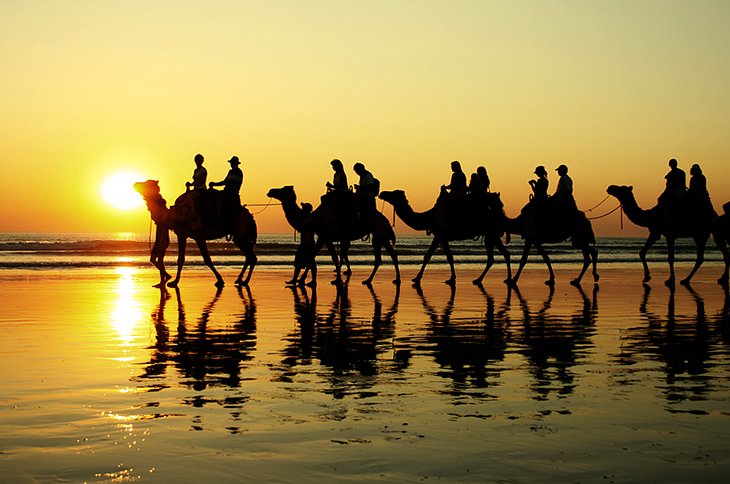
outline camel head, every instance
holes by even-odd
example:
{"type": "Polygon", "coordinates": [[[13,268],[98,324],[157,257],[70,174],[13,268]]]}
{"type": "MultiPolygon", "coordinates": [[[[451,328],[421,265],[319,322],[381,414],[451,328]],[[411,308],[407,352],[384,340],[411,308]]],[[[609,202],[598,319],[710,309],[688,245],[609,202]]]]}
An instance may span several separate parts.
{"type": "Polygon", "coordinates": [[[403,190],[394,190],[392,191],[382,191],[377,197],[393,205],[405,203],[409,203],[403,190]]]}
{"type": "Polygon", "coordinates": [[[607,188],[607,193],[612,196],[616,198],[621,202],[630,198],[633,197],[633,186],[624,186],[612,185],[607,188]]]}
{"type": "Polygon", "coordinates": [[[280,188],[274,188],[270,189],[267,193],[267,197],[276,199],[281,202],[291,202],[296,203],[296,194],[292,185],[288,185],[280,188]]]}
{"type": "Polygon", "coordinates": [[[146,200],[152,197],[160,195],[160,190],[159,185],[157,180],[149,180],[142,182],[136,182],[133,186],[134,190],[141,194],[144,199],[146,200]]]}

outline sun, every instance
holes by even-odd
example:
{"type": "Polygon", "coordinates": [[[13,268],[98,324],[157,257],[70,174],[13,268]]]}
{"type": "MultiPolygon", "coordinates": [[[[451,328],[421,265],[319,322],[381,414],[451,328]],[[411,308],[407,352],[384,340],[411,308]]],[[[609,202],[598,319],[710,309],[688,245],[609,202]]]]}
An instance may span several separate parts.
{"type": "Polygon", "coordinates": [[[103,199],[111,206],[120,210],[129,210],[137,208],[143,205],[143,201],[140,195],[134,191],[133,186],[134,182],[142,180],[140,176],[130,172],[117,172],[110,175],[105,179],[100,188],[100,193],[103,199]]]}

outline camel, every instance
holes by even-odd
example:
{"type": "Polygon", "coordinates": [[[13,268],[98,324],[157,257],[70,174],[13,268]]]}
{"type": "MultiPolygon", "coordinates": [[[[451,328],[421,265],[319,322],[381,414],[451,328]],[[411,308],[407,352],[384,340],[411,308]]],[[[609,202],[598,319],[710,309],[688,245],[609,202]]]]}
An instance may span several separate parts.
{"type": "MultiPolygon", "coordinates": [[[[580,211],[576,211],[573,219],[563,219],[559,216],[564,212],[555,206],[546,206],[544,212],[539,209],[528,204],[516,219],[506,219],[508,241],[511,234],[521,235],[524,240],[524,246],[518,269],[511,282],[516,285],[528,258],[530,251],[533,245],[544,260],[549,272],[549,279],[545,281],[546,285],[553,286],[555,282],[555,277],[549,256],[542,244],[560,243],[570,239],[573,247],[581,250],[583,255],[583,266],[578,276],[570,281],[571,285],[578,286],[591,263],[594,282],[598,282],[599,278],[597,271],[597,251],[594,246],[595,238],[590,220],[580,211]]],[[[544,203],[552,203],[552,199],[544,203]]]]}
{"type": "MultiPolygon", "coordinates": [[[[351,241],[363,238],[370,234],[375,259],[371,274],[361,283],[365,285],[371,284],[382,262],[381,252],[384,247],[392,259],[395,270],[394,284],[400,284],[400,273],[397,254],[394,248],[395,234],[387,219],[383,214],[376,210],[368,227],[363,224],[353,224],[352,230],[343,230],[335,219],[335,214],[330,204],[322,203],[313,212],[317,241],[315,247],[315,255],[326,244],[336,268],[336,283],[341,283],[341,267],[344,262],[347,267],[346,275],[350,275],[348,252],[351,241]],[[334,246],[334,242],[340,242],[340,259],[339,261],[334,246]]],[[[302,209],[297,203],[296,193],[292,184],[278,188],[273,188],[268,191],[267,196],[280,201],[287,221],[297,231],[302,209]]]]}
{"type": "Polygon", "coordinates": [[[474,239],[483,235],[487,256],[486,265],[482,273],[472,281],[476,286],[480,284],[495,261],[494,247],[503,255],[507,268],[507,282],[511,280],[510,255],[500,238],[503,233],[501,223],[504,218],[501,201],[498,193],[491,194],[475,203],[464,202],[466,210],[449,209],[443,192],[435,206],[424,212],[414,212],[403,190],[383,191],[378,197],[394,206],[395,212],[404,223],[414,230],[423,231],[433,235],[432,241],[424,257],[422,265],[418,273],[412,280],[416,287],[420,285],[425,269],[439,245],[445,253],[450,268],[451,276],[445,283],[451,285],[457,283],[453,255],[448,241],[474,239]]]}
{"type": "MultiPolygon", "coordinates": [[[[257,229],[255,220],[246,208],[242,207],[232,231],[220,223],[204,221],[196,226],[193,217],[182,208],[190,192],[185,193],[178,198],[175,205],[167,209],[165,200],[161,197],[158,182],[154,180],[148,180],[144,182],[138,182],[134,184],[134,189],[142,195],[150,212],[152,220],[160,227],[167,230],[171,230],[176,234],[178,241],[177,273],[175,279],[166,283],[170,287],[178,287],[185,258],[187,239],[192,238],[196,243],[205,264],[213,273],[216,278],[215,286],[221,287],[225,285],[223,278],[214,266],[210,256],[206,241],[222,238],[231,235],[233,241],[244,255],[245,259],[243,267],[234,284],[238,286],[247,286],[249,282],[257,260],[255,252],[255,246],[257,238],[257,229]]],[[[164,269],[164,264],[161,257],[155,265],[160,271],[162,285],[171,277],[164,269]]],[[[212,190],[208,193],[217,198],[221,198],[222,192],[212,190]]],[[[165,244],[163,251],[167,248],[165,244]]]]}
{"type": "MultiPolygon", "coordinates": [[[[707,217],[692,215],[692,217],[682,218],[674,217],[672,213],[658,205],[646,210],[639,207],[634,195],[632,186],[624,186],[610,185],[606,191],[620,202],[624,212],[630,221],[638,226],[648,228],[649,234],[647,239],[639,254],[644,270],[643,282],[647,283],[651,277],[646,259],[646,255],[652,246],[663,236],[667,242],[668,258],[670,273],[665,283],[669,287],[674,287],[675,281],[674,263],[675,259],[675,242],[677,238],[691,238],[695,241],[697,251],[694,265],[690,273],[679,283],[685,286],[689,286],[693,277],[704,261],[704,253],[707,242],[711,233],[723,255],[725,266],[723,275],[718,279],[718,283],[728,285],[729,257],[726,243],[730,234],[727,208],[725,214],[719,217],[713,208],[707,217]]],[[[730,206],[726,205],[729,210],[730,206]]]]}

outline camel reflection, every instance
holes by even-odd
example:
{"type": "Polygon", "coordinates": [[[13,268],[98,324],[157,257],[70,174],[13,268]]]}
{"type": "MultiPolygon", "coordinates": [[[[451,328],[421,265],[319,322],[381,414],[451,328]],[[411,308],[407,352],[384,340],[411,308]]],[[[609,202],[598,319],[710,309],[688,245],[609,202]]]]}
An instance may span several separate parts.
{"type": "Polygon", "coordinates": [[[396,285],[393,304],[385,310],[380,299],[371,286],[367,287],[373,299],[373,316],[368,318],[354,317],[348,285],[337,285],[335,297],[327,312],[322,314],[318,311],[316,289],[310,298],[306,288],[296,287],[290,288],[293,297],[296,326],[284,339],[286,344],[282,351],[283,356],[281,373],[278,377],[280,381],[292,382],[302,367],[316,363],[329,369],[323,375],[330,382],[325,392],[338,399],[353,393],[367,396],[369,388],[376,384],[376,376],[393,368],[404,368],[408,361],[402,358],[403,353],[394,352],[393,358],[381,358],[392,350],[400,287],[396,285]]]}
{"type": "Polygon", "coordinates": [[[504,359],[507,346],[507,327],[510,321],[505,317],[506,309],[495,310],[494,300],[481,285],[477,285],[486,301],[486,310],[483,317],[477,320],[465,319],[452,322],[456,289],[455,285],[450,285],[449,297],[440,313],[430,304],[421,287],[414,287],[429,318],[425,343],[423,350],[432,353],[435,361],[439,366],[438,374],[453,380],[452,395],[467,395],[482,398],[489,396],[466,390],[476,388],[486,388],[497,385],[501,370],[498,364],[504,359]]]}
{"type": "Polygon", "coordinates": [[[177,304],[177,331],[171,343],[169,329],[165,314],[166,307],[170,296],[166,288],[160,287],[160,302],[151,317],[155,331],[155,341],[151,349],[150,360],[145,364],[144,372],[135,379],[146,384],[146,391],[158,391],[170,387],[173,375],[165,375],[173,369],[179,384],[195,392],[183,398],[182,403],[198,407],[213,403],[230,408],[239,408],[248,398],[236,392],[220,396],[216,388],[240,388],[242,381],[241,372],[243,364],[252,359],[252,353],[256,347],[256,305],[250,289],[245,287],[236,288],[242,304],[242,310],[232,325],[220,325],[213,319],[215,307],[222,294],[222,288],[218,288],[212,298],[203,308],[194,325],[188,323],[180,288],[175,288],[177,304]]]}
{"type": "Polygon", "coordinates": [[[521,353],[526,357],[529,363],[530,373],[533,379],[532,388],[536,400],[548,400],[551,394],[556,394],[561,397],[572,393],[576,385],[573,368],[593,344],[591,339],[595,331],[595,323],[598,309],[597,304],[598,285],[593,286],[592,298],[589,298],[581,286],[575,286],[582,301],[581,309],[566,318],[550,312],[554,296],[554,288],[550,288],[546,299],[538,310],[531,311],[518,289],[516,292],[523,314],[522,332],[516,338],[522,347],[521,353]]]}
{"type": "MultiPolygon", "coordinates": [[[[712,376],[715,365],[713,356],[719,351],[727,351],[720,346],[728,344],[727,331],[727,319],[728,297],[726,288],[724,308],[715,316],[708,317],[703,297],[690,286],[683,288],[689,293],[690,299],[680,298],[680,311],[677,310],[677,294],[674,288],[669,288],[666,315],[658,314],[651,308],[651,286],[645,285],[639,311],[643,319],[642,324],[626,330],[621,342],[621,352],[617,357],[618,364],[628,367],[637,367],[647,361],[659,363],[663,374],[663,381],[656,385],[669,404],[707,400],[709,394],[720,389],[712,376]],[[684,306],[689,300],[695,308],[691,313],[685,312],[684,306]]],[[[682,410],[668,408],[670,412],[687,411],[693,413],[705,413],[698,409],[682,410]]],[[[631,379],[625,377],[620,383],[637,381],[635,369],[631,379]]]]}

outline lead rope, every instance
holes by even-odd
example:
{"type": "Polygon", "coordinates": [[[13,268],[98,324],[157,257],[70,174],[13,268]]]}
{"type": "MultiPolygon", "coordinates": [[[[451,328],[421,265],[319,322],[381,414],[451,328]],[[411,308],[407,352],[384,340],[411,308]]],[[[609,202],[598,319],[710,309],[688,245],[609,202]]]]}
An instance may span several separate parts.
{"type": "Polygon", "coordinates": [[[624,214],[623,207],[621,204],[620,217],[620,225],[622,231],[623,229],[623,216],[624,214]]]}
{"type": "Polygon", "coordinates": [[[152,226],[153,222],[151,218],[150,217],[150,221],[148,233],[148,247],[151,253],[152,246],[151,239],[152,226]]]}
{"type": "Polygon", "coordinates": [[[611,195],[609,194],[600,202],[595,206],[585,211],[590,212],[602,205],[606,200],[608,200],[611,195]]]}

